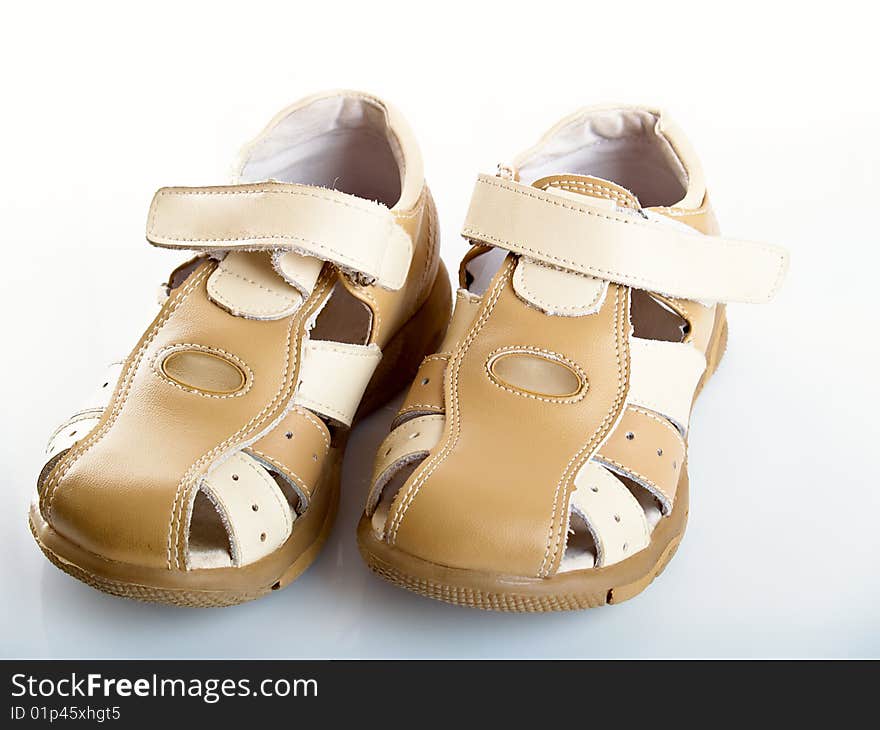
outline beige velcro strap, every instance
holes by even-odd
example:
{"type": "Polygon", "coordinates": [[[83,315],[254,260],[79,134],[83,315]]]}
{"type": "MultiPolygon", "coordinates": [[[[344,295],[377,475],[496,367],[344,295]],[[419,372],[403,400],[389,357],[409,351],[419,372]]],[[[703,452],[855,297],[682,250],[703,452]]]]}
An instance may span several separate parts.
{"type": "Polygon", "coordinates": [[[780,247],[688,232],[677,226],[647,219],[636,211],[611,210],[560,196],[534,187],[488,175],[479,175],[462,234],[470,240],[496,246],[553,266],[625,285],[698,301],[720,301],[765,302],[777,292],[787,268],[788,254],[780,247]]]}
{"type": "Polygon", "coordinates": [[[290,250],[336,264],[345,270],[360,274],[388,289],[399,290],[405,282],[412,256],[412,240],[385,205],[334,190],[304,185],[267,182],[255,184],[209,187],[171,187],[158,190],[150,206],[146,235],[148,241],[156,246],[193,250],[290,250]]]}

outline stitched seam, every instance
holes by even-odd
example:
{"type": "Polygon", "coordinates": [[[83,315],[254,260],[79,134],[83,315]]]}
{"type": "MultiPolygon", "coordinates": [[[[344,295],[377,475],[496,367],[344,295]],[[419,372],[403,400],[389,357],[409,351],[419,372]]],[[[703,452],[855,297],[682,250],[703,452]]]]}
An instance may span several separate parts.
{"type": "Polygon", "coordinates": [[[359,287],[359,290],[362,296],[366,297],[370,304],[372,313],[375,320],[375,324],[370,334],[370,340],[374,342],[376,341],[382,328],[382,322],[381,309],[374,295],[369,291],[368,287],[359,287]]]}
{"type": "Polygon", "coordinates": [[[207,398],[226,399],[242,396],[251,390],[254,380],[254,375],[249,366],[236,356],[222,349],[191,343],[178,343],[158,351],[151,361],[151,370],[165,382],[185,392],[207,398]],[[159,361],[167,358],[171,353],[187,349],[193,349],[198,351],[224,355],[241,367],[245,372],[246,382],[244,388],[234,393],[226,394],[214,394],[201,391],[195,388],[185,386],[173,380],[164,374],[159,366],[159,361]]]}
{"type": "Polygon", "coordinates": [[[621,362],[621,344],[625,335],[624,331],[621,300],[621,290],[618,286],[615,291],[615,308],[614,335],[618,386],[615,400],[603,419],[594,431],[590,439],[569,461],[556,486],[553,509],[544,557],[538,571],[539,576],[544,577],[548,575],[558,553],[565,533],[565,526],[568,516],[562,508],[561,501],[567,490],[563,491],[563,484],[568,485],[586,460],[582,456],[591,454],[598,447],[619,411],[625,396],[626,384],[628,377],[628,363],[621,362]],[[560,515],[557,528],[557,514],[560,515]],[[556,533],[554,540],[554,529],[556,533]]]}
{"type": "MultiPolygon", "coordinates": [[[[433,201],[431,197],[431,204],[428,208],[427,215],[427,224],[428,228],[427,237],[427,248],[424,266],[420,276],[417,292],[421,292],[425,292],[425,299],[430,295],[430,291],[426,291],[428,275],[434,259],[434,254],[436,246],[436,235],[435,220],[437,213],[433,201]]],[[[424,192],[426,199],[431,196],[426,185],[424,192]]],[[[419,306],[424,302],[417,302],[419,306]]]]}
{"type": "MultiPolygon", "coordinates": [[[[425,448],[412,450],[407,450],[406,447],[411,440],[411,432],[425,427],[421,419],[415,418],[393,429],[383,441],[379,447],[374,472],[379,471],[373,482],[372,488],[375,488],[375,484],[385,473],[392,466],[400,459],[416,453],[426,452],[425,448]],[[380,470],[379,468],[384,461],[387,465],[380,470]],[[391,457],[397,451],[397,455],[391,457]]],[[[436,416],[428,417],[435,421],[436,416]]]]}
{"type": "Polygon", "coordinates": [[[224,305],[233,313],[273,315],[282,315],[292,313],[292,309],[302,301],[302,297],[288,297],[272,290],[235,272],[220,268],[209,283],[209,293],[212,299],[224,305]],[[225,277],[232,276],[259,288],[282,301],[279,307],[274,308],[250,306],[243,307],[240,302],[236,302],[224,292],[218,289],[219,283],[225,277]]]}
{"type": "Polygon", "coordinates": [[[295,302],[302,297],[294,297],[283,294],[264,285],[259,283],[254,280],[228,268],[224,268],[222,262],[217,273],[215,280],[225,276],[233,276],[245,282],[255,286],[288,304],[295,302]]]}
{"type": "Polygon", "coordinates": [[[245,458],[241,460],[251,468],[274,498],[282,514],[283,522],[285,529],[288,534],[292,529],[292,522],[290,514],[290,507],[283,495],[279,495],[280,490],[266,470],[256,464],[250,459],[245,458]]]}
{"type": "Polygon", "coordinates": [[[632,404],[628,407],[633,411],[637,412],[653,420],[662,425],[675,435],[676,439],[684,445],[684,440],[679,430],[671,421],[664,417],[632,404]]]}
{"type": "Polygon", "coordinates": [[[349,357],[364,358],[377,360],[381,358],[378,353],[371,349],[367,350],[351,350],[333,345],[332,341],[320,340],[310,340],[309,344],[321,343],[319,347],[310,348],[316,351],[325,352],[329,351],[349,357]]]}
{"type": "MultiPolygon", "coordinates": [[[[185,473],[178,484],[172,506],[168,529],[167,557],[169,570],[172,568],[172,545],[174,556],[174,564],[177,568],[181,568],[179,540],[181,532],[181,523],[183,519],[184,503],[182,497],[183,492],[202,465],[236,439],[239,435],[247,430],[269,410],[278,398],[286,380],[291,361],[290,344],[292,331],[297,318],[293,316],[287,332],[285,365],[282,372],[281,387],[272,400],[263,410],[236,433],[198,459],[185,473]]],[[[294,353],[294,362],[297,357],[294,353]]]]}
{"type": "MultiPolygon", "coordinates": [[[[416,204],[413,209],[406,213],[399,213],[392,210],[392,213],[397,220],[411,220],[420,214],[424,208],[425,204],[424,198],[421,198],[416,204]]],[[[424,196],[424,190],[422,194],[424,196]]]]}
{"type": "MultiPolygon", "coordinates": [[[[352,200],[341,200],[337,198],[306,190],[285,190],[274,188],[258,188],[253,189],[223,190],[158,190],[155,198],[174,197],[236,196],[243,195],[247,196],[262,195],[280,195],[311,198],[348,208],[386,222],[391,211],[384,205],[361,200],[352,196],[352,200]]],[[[158,206],[154,206],[150,220],[150,231],[155,231],[155,222],[158,206]]]]}
{"type": "MultiPolygon", "coordinates": [[[[286,272],[280,262],[282,257],[287,253],[293,253],[302,258],[312,258],[323,263],[322,260],[315,257],[306,257],[294,251],[285,249],[283,250],[276,250],[272,252],[271,259],[272,267],[276,274],[280,277],[298,293],[303,300],[310,296],[312,289],[307,286],[305,281],[301,282],[286,272]]],[[[320,267],[316,275],[320,275],[321,271],[320,267]]]]}
{"type": "MultiPolygon", "coordinates": [[[[648,223],[644,223],[639,220],[605,214],[594,210],[572,206],[561,200],[551,200],[514,187],[486,180],[479,180],[484,184],[506,190],[520,196],[532,198],[542,202],[589,216],[601,218],[609,221],[654,231],[655,225],[648,223]]],[[[757,250],[778,259],[779,255],[772,247],[765,244],[757,243],[748,243],[724,239],[716,236],[702,236],[714,245],[737,249],[757,250]]],[[[693,234],[699,239],[700,234],[693,234]]]]}
{"type": "MultiPolygon", "coordinates": [[[[483,232],[472,226],[466,226],[462,232],[465,237],[473,237],[490,241],[505,249],[515,252],[527,252],[540,257],[545,257],[571,266],[580,267],[588,270],[577,272],[582,273],[595,272],[602,279],[602,275],[613,278],[626,284],[631,282],[641,288],[667,290],[671,285],[645,276],[627,274],[613,270],[609,270],[560,257],[547,252],[520,244],[515,244],[511,242],[483,232]]],[[[778,260],[778,267],[776,277],[769,292],[771,296],[777,292],[781,283],[784,269],[784,257],[777,254],[772,254],[778,260]]],[[[671,287],[678,289],[681,282],[677,282],[671,287]]],[[[749,297],[756,296],[749,293],[749,297]]],[[[764,252],[771,256],[769,251],[764,252]]]]}
{"type": "Polygon", "coordinates": [[[284,476],[297,484],[307,496],[311,497],[311,490],[300,476],[295,473],[290,466],[278,460],[262,451],[252,447],[248,447],[246,451],[252,452],[276,467],[281,470],[284,476]]]}
{"type": "Polygon", "coordinates": [[[655,482],[639,472],[616,461],[616,460],[608,458],[597,452],[595,457],[597,461],[604,462],[617,467],[628,475],[630,475],[643,482],[648,486],[660,493],[668,502],[671,506],[673,503],[673,498],[663,489],[658,486],[655,482]]]}
{"type": "Polygon", "coordinates": [[[438,354],[433,354],[425,357],[422,362],[423,364],[432,361],[436,360],[446,362],[450,360],[450,353],[440,353],[438,354]]]}
{"type": "Polygon", "coordinates": [[[195,276],[192,281],[182,288],[178,297],[155,324],[144,342],[131,359],[118,384],[108,420],[87,438],[72,448],[64,458],[63,463],[55,468],[44,489],[44,500],[47,519],[51,518],[51,513],[54,496],[65,475],[75,463],[98,443],[110,429],[117,419],[129,396],[134,375],[144,355],[155,337],[168,321],[171,315],[187,298],[192,292],[207,276],[214,267],[207,265],[204,270],[195,276]],[[123,381],[125,386],[120,387],[123,381]]]}
{"type": "Polygon", "coordinates": [[[324,443],[327,450],[330,450],[330,439],[326,431],[326,427],[320,419],[307,409],[295,405],[291,410],[291,412],[295,412],[303,416],[313,424],[318,429],[320,437],[324,443]]]}
{"type": "Polygon", "coordinates": [[[501,389],[515,395],[549,403],[569,404],[579,402],[586,396],[589,386],[587,375],[579,365],[562,354],[543,348],[524,345],[512,345],[498,348],[490,353],[484,365],[484,369],[492,384],[501,389]],[[574,396],[543,396],[507,387],[501,384],[491,370],[491,365],[501,354],[522,352],[539,353],[553,360],[563,363],[571,369],[578,377],[580,384],[578,391],[574,396]]]}
{"type": "MultiPolygon", "coordinates": [[[[431,363],[435,361],[442,362],[444,365],[448,363],[448,356],[441,356],[433,355],[424,358],[414,379],[414,382],[422,380],[436,368],[431,368],[431,363]]],[[[433,403],[427,404],[407,402],[412,394],[412,386],[404,400],[404,404],[398,412],[398,416],[414,409],[425,408],[445,410],[442,403],[433,403]]],[[[429,375],[430,377],[443,379],[445,375],[445,366],[438,373],[429,375]]],[[[443,388],[441,383],[440,398],[442,402],[443,397],[443,388]]]]}
{"type": "Polygon", "coordinates": [[[681,430],[687,431],[689,424],[689,416],[692,404],[693,403],[689,403],[683,414],[669,415],[674,409],[667,404],[655,399],[647,397],[638,397],[631,392],[630,395],[630,404],[634,406],[637,405],[656,412],[660,414],[676,426],[676,431],[681,430]],[[679,418],[678,415],[683,415],[683,419],[679,418]],[[678,424],[683,426],[679,429],[678,424]]]}
{"type": "MultiPolygon", "coordinates": [[[[376,299],[367,286],[358,286],[357,291],[369,301],[375,320],[375,324],[370,334],[370,340],[375,343],[382,331],[382,319],[381,308],[376,299]]],[[[415,313],[424,301],[419,301],[419,294],[424,290],[424,286],[431,263],[433,247],[433,220],[429,214],[428,218],[429,234],[428,250],[424,267],[419,279],[419,284],[416,290],[417,296],[414,309],[409,316],[415,313]]],[[[396,216],[401,220],[409,220],[423,213],[429,193],[426,185],[422,191],[420,199],[413,210],[407,214],[396,216]]],[[[411,246],[411,261],[415,254],[417,244],[410,236],[411,246]]],[[[403,284],[405,284],[408,277],[407,271],[403,284]]],[[[425,292],[425,301],[427,296],[431,292],[425,292]]],[[[404,230],[405,234],[409,237],[408,233],[404,230]]]]}
{"type": "MultiPolygon", "coordinates": [[[[382,263],[375,261],[371,262],[355,258],[351,254],[344,252],[324,243],[295,234],[278,234],[264,235],[244,230],[241,235],[221,238],[192,238],[176,237],[171,240],[186,243],[215,243],[219,244],[240,241],[271,240],[286,240],[295,241],[315,249],[315,252],[306,248],[305,255],[313,255],[317,252],[328,252],[334,255],[336,261],[372,276],[377,276],[382,263]]],[[[385,253],[381,253],[378,258],[383,258],[385,253]]]]}
{"type": "Polygon", "coordinates": [[[348,415],[331,404],[325,403],[315,398],[298,394],[297,397],[301,404],[312,404],[327,415],[338,416],[340,421],[347,422],[350,418],[348,415]]]}
{"type": "MultiPolygon", "coordinates": [[[[98,408],[92,408],[75,414],[62,423],[53,431],[48,440],[49,445],[59,437],[62,431],[66,431],[70,427],[85,420],[100,419],[104,409],[98,408]]],[[[49,448],[45,450],[48,452],[49,448]]]]}
{"type": "MultiPolygon", "coordinates": [[[[593,300],[585,305],[574,304],[570,305],[561,305],[547,301],[530,287],[526,279],[527,273],[532,272],[531,267],[519,265],[515,277],[518,273],[519,281],[523,289],[533,302],[540,305],[547,311],[581,312],[585,314],[591,313],[597,304],[602,300],[606,290],[604,286],[599,286],[593,300]]],[[[579,272],[575,272],[539,262],[530,260],[532,264],[564,273],[601,282],[594,277],[579,272]]]]}
{"type": "MultiPolygon", "coordinates": [[[[180,498],[184,485],[193,478],[202,466],[237,440],[243,434],[260,425],[273,410],[277,401],[292,394],[297,384],[294,378],[288,379],[288,373],[296,367],[299,347],[291,349],[291,342],[294,326],[299,326],[308,312],[305,308],[301,308],[296,315],[292,316],[286,339],[285,365],[282,374],[281,385],[273,398],[266,407],[233,435],[198,459],[187,471],[179,483],[172,509],[172,518],[169,523],[168,552],[168,567],[171,568],[171,549],[174,544],[175,564],[180,568],[180,558],[178,545],[180,530],[183,508],[183,504],[180,498]],[[179,512],[175,520],[174,513],[176,508],[179,512]],[[181,502],[179,509],[176,505],[181,502]]],[[[328,278],[320,279],[313,293],[313,301],[318,302],[322,301],[325,293],[329,289],[328,278]]]]}
{"type": "Polygon", "coordinates": [[[506,263],[501,275],[497,279],[483,311],[458,349],[453,362],[451,385],[453,400],[449,416],[453,432],[439,453],[423,466],[420,474],[413,481],[401,497],[390,523],[386,528],[388,543],[395,544],[403,518],[423,485],[452,452],[460,436],[461,426],[458,416],[459,406],[458,382],[460,369],[466,352],[491,315],[504,288],[508,281],[515,262],[511,260],[506,263]]]}
{"type": "MultiPolygon", "coordinates": [[[[397,225],[393,215],[386,207],[380,210],[370,210],[362,205],[380,205],[377,203],[360,205],[307,191],[264,189],[259,188],[254,190],[216,191],[158,191],[155,197],[180,196],[217,196],[265,194],[309,197],[349,208],[377,219],[386,224],[385,238],[383,250],[377,252],[376,258],[373,262],[376,271],[380,271],[392,233],[393,227],[397,225]]],[[[163,236],[155,231],[155,221],[158,211],[158,205],[152,205],[148,227],[148,235],[184,242],[218,243],[243,240],[266,240],[289,239],[316,247],[320,250],[328,251],[338,256],[340,261],[358,269],[364,263],[326,244],[294,234],[278,234],[262,235],[256,232],[244,231],[239,236],[229,237],[189,238],[177,236],[163,236]]],[[[363,273],[375,275],[373,271],[368,270],[363,273]]]]}
{"type": "Polygon", "coordinates": [[[635,203],[634,199],[618,191],[603,185],[579,180],[565,178],[550,181],[541,189],[546,190],[551,187],[564,189],[571,192],[580,193],[597,194],[601,197],[623,205],[628,208],[637,210],[639,206],[635,203]]]}

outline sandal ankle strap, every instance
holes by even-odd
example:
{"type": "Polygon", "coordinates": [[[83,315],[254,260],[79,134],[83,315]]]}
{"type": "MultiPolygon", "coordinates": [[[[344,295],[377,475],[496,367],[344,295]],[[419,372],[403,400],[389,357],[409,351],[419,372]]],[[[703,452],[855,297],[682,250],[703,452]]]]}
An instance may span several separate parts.
{"type": "Polygon", "coordinates": [[[148,242],[160,247],[201,251],[244,250],[290,250],[331,262],[387,289],[399,290],[405,282],[412,256],[412,241],[387,206],[338,191],[306,185],[268,182],[264,183],[208,187],[173,187],[157,190],[150,207],[146,235],[148,242]]]}

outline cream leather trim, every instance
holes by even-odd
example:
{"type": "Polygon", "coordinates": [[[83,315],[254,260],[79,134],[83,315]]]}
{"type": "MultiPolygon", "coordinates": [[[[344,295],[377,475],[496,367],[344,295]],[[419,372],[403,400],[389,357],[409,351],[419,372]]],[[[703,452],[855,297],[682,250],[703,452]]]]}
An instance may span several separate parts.
{"type": "Polygon", "coordinates": [[[295,516],[280,487],[262,465],[250,456],[239,452],[224,461],[209,473],[202,482],[201,489],[216,507],[228,531],[233,565],[238,566],[253,563],[278,549],[289,538],[295,516]]]}
{"type": "Polygon", "coordinates": [[[58,427],[49,439],[45,454],[47,460],[59,453],[71,447],[78,441],[85,437],[99,422],[103,409],[95,409],[80,412],[68,419],[58,427]]]}
{"type": "Polygon", "coordinates": [[[268,182],[246,185],[187,188],[162,188],[154,195],[148,218],[146,237],[152,244],[163,247],[210,251],[234,249],[255,250],[289,249],[334,263],[346,270],[360,273],[376,281],[385,288],[397,290],[405,283],[413,252],[412,240],[386,206],[333,190],[304,185],[268,182]]]}
{"type": "Polygon", "coordinates": [[[272,264],[275,270],[285,281],[296,289],[304,298],[309,296],[313,290],[324,264],[322,260],[308,256],[303,256],[293,251],[277,251],[272,254],[272,264]]]}
{"type": "Polygon", "coordinates": [[[100,382],[83,401],[80,408],[60,425],[55,430],[50,437],[46,449],[46,457],[49,458],[69,448],[78,441],[87,435],[98,422],[102,413],[110,400],[123,367],[123,362],[114,362],[108,365],[100,382]]]}
{"type": "Polygon", "coordinates": [[[82,405],[80,412],[91,409],[98,409],[103,410],[110,401],[124,365],[123,361],[117,361],[109,364],[106,368],[102,378],[82,405]]]}
{"type": "Polygon", "coordinates": [[[304,295],[285,281],[273,267],[269,253],[230,251],[210,276],[207,283],[207,291],[211,300],[234,315],[257,320],[271,320],[280,319],[290,315],[300,306],[304,295]]]}
{"type": "Polygon", "coordinates": [[[647,547],[650,541],[650,530],[642,507],[626,486],[613,474],[597,463],[590,461],[581,468],[575,478],[575,488],[570,501],[571,509],[584,519],[593,535],[597,547],[596,568],[619,562],[647,547]]]}
{"type": "Polygon", "coordinates": [[[761,302],[769,300],[777,291],[787,268],[788,254],[780,247],[688,233],[644,219],[639,214],[603,209],[591,204],[588,198],[578,202],[522,184],[487,175],[479,175],[462,234],[470,240],[497,246],[558,267],[630,286],[700,301],[728,301],[761,302]]]}
{"type": "Polygon", "coordinates": [[[472,294],[465,289],[459,288],[456,294],[453,312],[443,341],[437,352],[451,354],[465,337],[474,321],[477,313],[482,302],[482,298],[472,294]]]}
{"type": "Polygon", "coordinates": [[[301,381],[293,400],[293,402],[350,427],[364,392],[382,356],[380,348],[376,344],[357,345],[327,341],[307,341],[303,344],[303,359],[300,374],[301,381]]]}
{"type": "Polygon", "coordinates": [[[513,276],[513,286],[518,296],[549,315],[573,317],[593,314],[601,308],[607,293],[608,281],[562,269],[522,256],[519,260],[513,276]]]}
{"type": "Polygon", "coordinates": [[[654,411],[666,417],[674,423],[683,435],[687,431],[695,390],[706,368],[706,358],[693,344],[650,340],[632,337],[630,342],[631,370],[628,403],[654,411]]]}
{"type": "Polygon", "coordinates": [[[367,514],[372,513],[381,496],[384,487],[402,467],[426,456],[439,442],[442,435],[445,421],[445,415],[427,415],[414,418],[405,422],[390,432],[378,450],[373,472],[372,485],[366,508],[367,514]]]}

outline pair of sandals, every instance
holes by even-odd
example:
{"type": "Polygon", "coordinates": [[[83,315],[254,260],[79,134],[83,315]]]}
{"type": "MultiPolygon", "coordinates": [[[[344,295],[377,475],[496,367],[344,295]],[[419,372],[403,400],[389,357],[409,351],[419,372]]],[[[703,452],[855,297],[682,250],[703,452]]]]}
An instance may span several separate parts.
{"type": "Polygon", "coordinates": [[[99,378],[94,396],[52,434],[28,522],[38,545],[54,565],[99,590],[119,596],[186,606],[225,606],[249,601],[293,582],[315,558],[335,522],[343,452],[352,425],[412,383],[378,454],[356,539],[367,565],[382,578],[422,595],[462,605],[517,612],[577,609],[624,601],[642,591],[669,561],[683,536],[688,512],[687,437],[693,400],[717,367],[727,342],[726,302],[765,302],[778,290],[787,267],[787,254],[778,247],[720,238],[698,161],[678,129],[657,109],[615,106],[582,110],[558,123],[532,147],[477,182],[462,234],[472,245],[461,265],[452,318],[449,277],[439,257],[438,219],[414,137],[396,109],[372,95],[345,91],[314,95],[282,111],[241,153],[232,185],[160,189],[149,209],[146,237],[155,246],[196,252],[172,272],[162,289],[160,311],[127,357],[99,378]]]}

